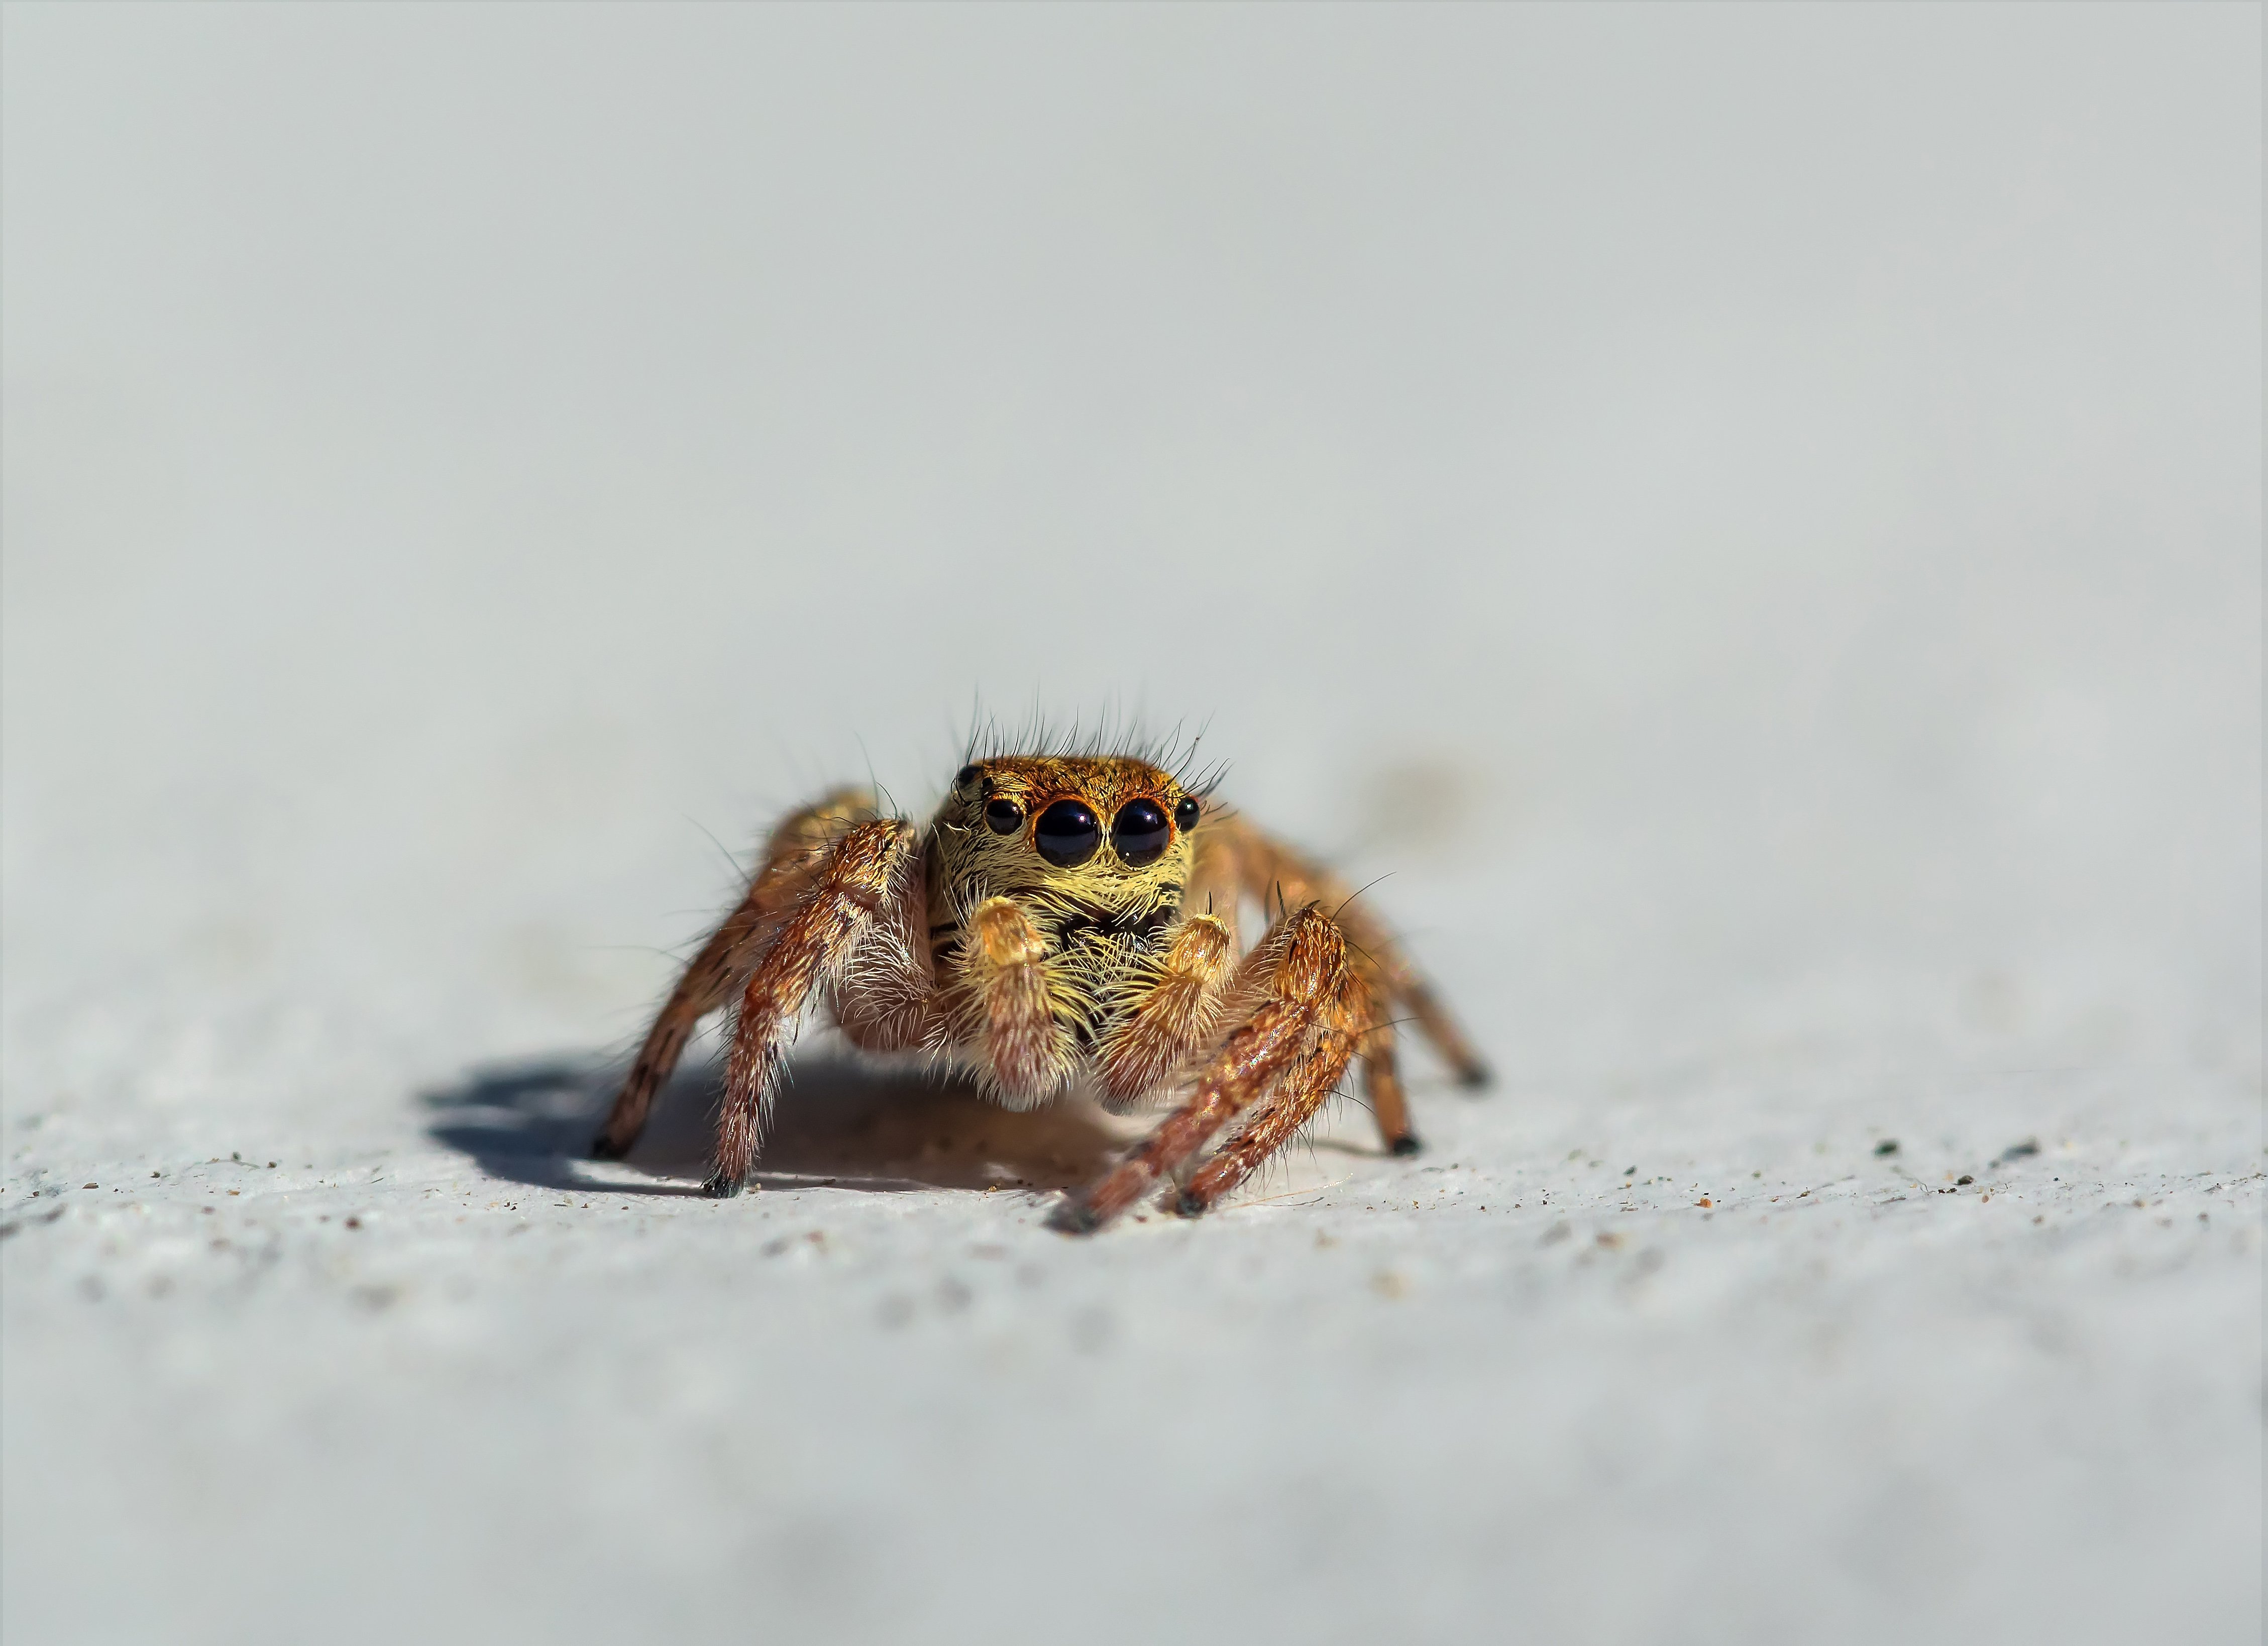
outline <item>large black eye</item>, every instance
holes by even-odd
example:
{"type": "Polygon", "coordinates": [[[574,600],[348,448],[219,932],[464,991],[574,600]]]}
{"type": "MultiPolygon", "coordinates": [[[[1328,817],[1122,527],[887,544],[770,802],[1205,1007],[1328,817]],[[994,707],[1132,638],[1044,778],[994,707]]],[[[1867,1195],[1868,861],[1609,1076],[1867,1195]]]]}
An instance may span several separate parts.
{"type": "Polygon", "coordinates": [[[984,815],[987,824],[996,834],[1005,835],[1012,834],[1021,828],[1025,814],[1020,805],[1010,799],[1000,797],[987,802],[984,815]]]}
{"type": "Polygon", "coordinates": [[[1201,808],[1198,801],[1192,797],[1185,797],[1175,806],[1174,816],[1176,825],[1185,834],[1196,828],[1201,818],[1201,808]]]}
{"type": "Polygon", "coordinates": [[[1035,844],[1040,855],[1051,865],[1065,867],[1075,867],[1091,859],[1101,845],[1101,830],[1092,810],[1079,801],[1065,799],[1053,803],[1040,815],[1035,826],[1035,844]]]}
{"type": "Polygon", "coordinates": [[[1130,866],[1140,867],[1156,860],[1164,853],[1171,841],[1171,829],[1165,811],[1156,801],[1144,798],[1131,801],[1119,809],[1112,824],[1112,844],[1119,857],[1130,866]]]}

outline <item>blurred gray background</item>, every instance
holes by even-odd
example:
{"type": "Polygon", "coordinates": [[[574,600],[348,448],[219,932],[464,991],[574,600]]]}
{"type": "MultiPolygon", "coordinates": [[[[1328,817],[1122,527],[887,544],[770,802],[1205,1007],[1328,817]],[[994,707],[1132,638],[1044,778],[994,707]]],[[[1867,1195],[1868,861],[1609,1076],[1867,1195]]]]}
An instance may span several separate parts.
{"type": "MultiPolygon", "coordinates": [[[[0,71],[5,521],[0,580],[7,1105],[76,1117],[119,1156],[219,1116],[306,1138],[416,1136],[412,1093],[480,1059],[624,1042],[733,879],[723,856],[817,786],[871,773],[918,810],[956,766],[973,706],[1201,727],[1239,804],[1366,878],[1472,1022],[1516,1105],[1644,1090],[1674,1073],[1815,1054],[1870,1068],[2110,1070],[2139,1115],[2205,1101],[2257,1128],[2260,985],[2260,11],[2255,7],[70,7],[10,4],[0,71]]],[[[18,1354],[82,1330],[63,1303],[9,1333],[18,1354]]]]}

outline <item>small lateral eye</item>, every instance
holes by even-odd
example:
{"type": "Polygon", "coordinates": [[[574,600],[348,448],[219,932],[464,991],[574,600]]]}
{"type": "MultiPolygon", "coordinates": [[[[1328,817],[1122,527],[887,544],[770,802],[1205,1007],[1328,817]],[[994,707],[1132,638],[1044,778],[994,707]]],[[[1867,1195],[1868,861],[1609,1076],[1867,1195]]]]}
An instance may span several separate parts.
{"type": "Polygon", "coordinates": [[[1182,832],[1187,833],[1197,826],[1201,817],[1200,802],[1195,797],[1185,797],[1176,804],[1174,814],[1174,823],[1182,832]]]}
{"type": "Polygon", "coordinates": [[[1014,801],[1000,796],[989,801],[985,808],[984,815],[987,824],[994,832],[1004,836],[1012,834],[1021,828],[1025,815],[1022,807],[1014,801]]]}
{"type": "Polygon", "coordinates": [[[1035,825],[1035,845],[1041,857],[1056,867],[1071,867],[1084,863],[1094,855],[1101,842],[1101,829],[1092,810],[1080,801],[1067,799],[1056,801],[1041,813],[1035,825]]]}
{"type": "Polygon", "coordinates": [[[1118,810],[1112,825],[1112,844],[1118,856],[1130,867],[1141,867],[1157,860],[1167,850],[1173,836],[1165,810],[1154,801],[1144,797],[1129,801],[1118,810]]]}
{"type": "Polygon", "coordinates": [[[982,775],[982,768],[975,764],[968,764],[961,769],[954,779],[954,787],[958,788],[966,788],[976,781],[982,775]]]}

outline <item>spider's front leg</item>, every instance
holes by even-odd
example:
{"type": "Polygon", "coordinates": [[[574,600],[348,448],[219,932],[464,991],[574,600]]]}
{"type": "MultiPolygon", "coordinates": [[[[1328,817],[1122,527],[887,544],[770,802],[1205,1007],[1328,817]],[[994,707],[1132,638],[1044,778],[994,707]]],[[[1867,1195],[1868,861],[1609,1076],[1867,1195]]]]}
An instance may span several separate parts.
{"type": "Polygon", "coordinates": [[[1462,1084],[1475,1089],[1490,1083],[1488,1067],[1398,942],[1334,875],[1240,817],[1226,816],[1207,826],[1220,858],[1231,863],[1246,895],[1263,903],[1322,901],[1330,904],[1352,950],[1352,964],[1378,1003],[1375,1015],[1359,1037],[1357,1053],[1362,1060],[1365,1085],[1382,1141],[1391,1154],[1404,1155],[1419,1151],[1398,1070],[1397,1035],[1389,1012],[1395,1008],[1405,1009],[1462,1084]]]}
{"type": "Polygon", "coordinates": [[[1316,1086],[1309,1115],[1336,1085],[1360,1027],[1355,1016],[1366,995],[1350,971],[1345,938],[1333,918],[1313,904],[1287,914],[1247,958],[1229,992],[1243,1010],[1200,1073],[1191,1096],[1116,1166],[1058,1210],[1057,1224],[1070,1232],[1093,1232],[1123,1212],[1163,1178],[1197,1154],[1221,1127],[1289,1078],[1299,1094],[1316,1086]]]}
{"type": "Polygon", "coordinates": [[[700,1020],[727,1004],[740,990],[798,901],[809,891],[813,870],[830,843],[860,817],[873,816],[873,796],[863,791],[844,789],[788,816],[774,830],[741,903],[725,918],[681,975],[643,1042],[591,1150],[595,1159],[622,1159],[634,1146],[646,1122],[652,1103],[675,1068],[700,1020]]]}
{"type": "Polygon", "coordinates": [[[906,871],[917,862],[914,828],[900,819],[865,823],[843,833],[818,860],[802,900],[750,975],[740,1002],[719,1116],[712,1168],[703,1191],[713,1198],[737,1194],[755,1160],[766,1114],[792,1028],[816,987],[839,977],[864,939],[883,924],[886,903],[918,895],[918,879],[906,871]]]}
{"type": "MultiPolygon", "coordinates": [[[[1178,1199],[1177,1210],[1191,1217],[1210,1210],[1300,1130],[1335,1092],[1370,1027],[1371,994],[1358,969],[1351,969],[1337,999],[1317,1035],[1313,1049],[1285,1074],[1270,1100],[1199,1170],[1178,1199]]],[[[1367,1069],[1373,1101],[1380,1089],[1375,1063],[1367,1069]]]]}

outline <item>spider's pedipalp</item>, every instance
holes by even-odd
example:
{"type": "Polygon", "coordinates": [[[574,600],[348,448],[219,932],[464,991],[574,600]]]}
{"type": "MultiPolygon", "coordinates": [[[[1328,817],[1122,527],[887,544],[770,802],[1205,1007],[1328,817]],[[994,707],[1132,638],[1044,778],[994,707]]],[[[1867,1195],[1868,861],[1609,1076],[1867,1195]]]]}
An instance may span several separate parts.
{"type": "Polygon", "coordinates": [[[956,970],[964,991],[972,1038],[980,1047],[998,1096],[1011,1107],[1030,1106],[1059,1091],[1072,1074],[1074,1055],[1071,1035],[1057,1009],[1057,985],[1048,941],[1020,904],[1005,897],[990,897],[969,913],[956,970]]]}
{"type": "Polygon", "coordinates": [[[1198,913],[1182,920],[1165,954],[1130,980],[1121,1005],[1123,1015],[1101,1051],[1105,1103],[1119,1107],[1135,1101],[1167,1083],[1211,1037],[1224,993],[1238,961],[1233,928],[1214,916],[1198,913]]]}

